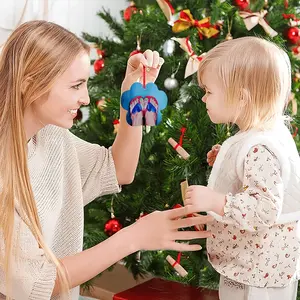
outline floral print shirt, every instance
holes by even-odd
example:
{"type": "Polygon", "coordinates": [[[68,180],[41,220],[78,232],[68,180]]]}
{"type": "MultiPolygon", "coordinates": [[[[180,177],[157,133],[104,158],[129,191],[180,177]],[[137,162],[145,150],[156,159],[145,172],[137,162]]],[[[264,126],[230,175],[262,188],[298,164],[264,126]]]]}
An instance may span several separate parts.
{"type": "MultiPolygon", "coordinates": [[[[263,144],[252,147],[244,162],[244,178],[238,190],[236,180],[233,180],[232,187],[228,187],[231,192],[226,195],[227,202],[224,209],[225,214],[220,221],[214,221],[207,227],[212,233],[212,237],[207,240],[208,257],[213,267],[221,274],[236,281],[249,285],[261,287],[282,287],[288,285],[290,281],[297,278],[296,274],[299,254],[299,239],[296,232],[297,222],[285,224],[277,224],[276,221],[281,212],[284,191],[281,176],[281,167],[277,158],[263,144]]],[[[220,191],[225,183],[219,180],[214,189],[220,191]]],[[[227,172],[225,165],[222,172],[227,172]]]]}

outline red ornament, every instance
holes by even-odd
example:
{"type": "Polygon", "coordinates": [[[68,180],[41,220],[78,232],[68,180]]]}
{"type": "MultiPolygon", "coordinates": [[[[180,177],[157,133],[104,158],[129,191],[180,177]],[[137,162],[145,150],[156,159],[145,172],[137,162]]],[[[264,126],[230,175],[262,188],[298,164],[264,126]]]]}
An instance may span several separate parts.
{"type": "Polygon", "coordinates": [[[297,27],[292,27],[288,28],[286,32],[286,36],[289,42],[293,44],[297,44],[300,40],[300,29],[297,27]]]}
{"type": "Polygon", "coordinates": [[[129,21],[130,21],[132,14],[137,13],[137,8],[134,2],[131,2],[130,6],[125,9],[123,17],[124,17],[124,20],[128,22],[129,21]]]}
{"type": "Polygon", "coordinates": [[[109,236],[111,236],[117,232],[122,229],[123,226],[119,220],[115,218],[112,218],[105,223],[104,228],[105,233],[109,236]]]}
{"type": "Polygon", "coordinates": [[[77,111],[77,114],[75,118],[73,119],[76,121],[81,121],[83,116],[82,112],[79,108],[77,111]]]}
{"type": "Polygon", "coordinates": [[[247,8],[249,5],[249,0],[235,0],[235,2],[238,7],[243,10],[247,8]]]}
{"type": "Polygon", "coordinates": [[[97,49],[97,53],[99,58],[100,59],[105,57],[105,50],[99,49],[97,49]]]}
{"type": "Polygon", "coordinates": [[[104,59],[97,59],[94,63],[94,70],[97,75],[102,69],[103,69],[105,65],[104,63],[104,59]]]}

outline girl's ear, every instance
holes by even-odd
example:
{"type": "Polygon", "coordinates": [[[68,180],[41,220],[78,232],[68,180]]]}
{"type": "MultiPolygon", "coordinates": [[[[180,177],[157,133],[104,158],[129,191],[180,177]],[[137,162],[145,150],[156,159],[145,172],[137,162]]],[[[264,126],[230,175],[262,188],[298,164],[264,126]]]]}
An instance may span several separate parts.
{"type": "Polygon", "coordinates": [[[247,89],[243,88],[242,87],[240,94],[240,108],[243,108],[249,104],[251,100],[251,96],[249,91],[247,89]]]}

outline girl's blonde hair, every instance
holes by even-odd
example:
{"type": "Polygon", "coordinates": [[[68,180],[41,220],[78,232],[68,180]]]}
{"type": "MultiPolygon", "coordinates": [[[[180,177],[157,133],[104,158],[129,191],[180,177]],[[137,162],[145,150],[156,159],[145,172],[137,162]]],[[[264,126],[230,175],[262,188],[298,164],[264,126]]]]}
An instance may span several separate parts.
{"type": "MultiPolygon", "coordinates": [[[[8,287],[11,279],[10,261],[17,258],[12,256],[14,235],[14,216],[17,205],[18,212],[36,239],[39,245],[44,251],[49,261],[56,265],[61,294],[68,292],[69,285],[66,273],[63,267],[45,243],[30,181],[27,159],[27,143],[24,125],[24,112],[33,102],[48,94],[57,78],[62,75],[80,53],[89,52],[89,47],[72,33],[56,24],[44,21],[30,21],[19,26],[11,35],[3,47],[0,58],[0,163],[1,184],[0,199],[0,235],[3,239],[5,253],[1,253],[0,262],[6,277],[7,293],[11,294],[8,287]]],[[[11,295],[7,295],[7,299],[11,299],[11,295]]]]}
{"type": "Polygon", "coordinates": [[[204,57],[200,64],[198,72],[198,80],[201,87],[201,79],[204,71],[207,67],[214,68],[217,77],[223,85],[225,93],[225,98],[228,105],[233,110],[235,117],[234,123],[239,120],[240,129],[244,131],[253,128],[266,129],[272,126],[279,116],[283,115],[288,101],[291,89],[291,67],[289,58],[286,52],[273,43],[258,37],[244,37],[231,40],[219,44],[208,52],[204,57]]]}

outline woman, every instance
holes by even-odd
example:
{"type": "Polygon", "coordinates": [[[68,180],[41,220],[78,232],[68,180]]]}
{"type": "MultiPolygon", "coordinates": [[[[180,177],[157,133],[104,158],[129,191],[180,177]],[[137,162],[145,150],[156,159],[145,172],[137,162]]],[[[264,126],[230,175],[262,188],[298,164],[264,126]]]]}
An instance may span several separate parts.
{"type": "MultiPolygon", "coordinates": [[[[90,249],[82,251],[83,237],[83,206],[99,196],[119,192],[121,185],[132,183],[138,162],[142,135],[142,127],[132,127],[126,124],[126,113],[121,107],[119,132],[111,148],[107,149],[98,145],[90,144],[72,135],[68,130],[73,125],[73,121],[80,106],[89,104],[87,85],[90,65],[89,47],[73,34],[58,25],[44,21],[32,21],[22,25],[13,32],[2,50],[0,62],[0,108],[1,202],[0,217],[1,239],[0,292],[9,299],[78,299],[79,285],[93,277],[124,257],[138,250],[171,249],[182,251],[193,251],[201,249],[199,245],[178,244],[175,240],[188,240],[210,236],[208,232],[178,232],[177,229],[208,222],[206,217],[180,219],[185,215],[195,212],[193,206],[176,210],[152,213],[103,242],[90,249]]],[[[122,85],[122,92],[126,90],[142,76],[142,67],[147,65],[147,80],[155,81],[163,61],[157,52],[148,50],[143,54],[137,54],[129,59],[125,78],[122,85]]]]}

